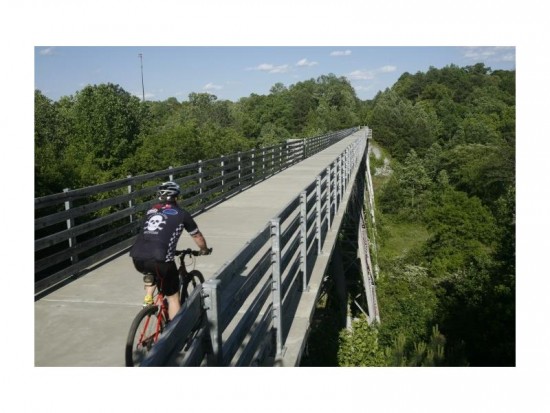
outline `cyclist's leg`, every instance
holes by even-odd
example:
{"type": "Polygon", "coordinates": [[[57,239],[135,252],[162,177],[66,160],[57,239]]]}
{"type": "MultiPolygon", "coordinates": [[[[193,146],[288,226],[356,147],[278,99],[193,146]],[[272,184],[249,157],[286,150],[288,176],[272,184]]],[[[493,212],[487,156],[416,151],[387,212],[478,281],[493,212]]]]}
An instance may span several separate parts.
{"type": "Polygon", "coordinates": [[[179,291],[174,294],[170,296],[166,296],[168,303],[168,307],[169,319],[172,320],[176,315],[180,309],[181,308],[180,303],[180,298],[179,291]]]}
{"type": "Polygon", "coordinates": [[[145,295],[144,302],[148,304],[152,304],[153,302],[153,297],[155,289],[154,278],[153,274],[149,274],[144,276],[144,283],[145,295]]]}
{"type": "Polygon", "coordinates": [[[145,296],[144,300],[144,304],[148,305],[153,304],[153,297],[155,289],[155,283],[154,270],[155,272],[154,262],[150,261],[145,261],[133,259],[136,270],[144,275],[143,279],[144,283],[145,296]]]}
{"type": "Polygon", "coordinates": [[[169,319],[172,320],[180,309],[179,284],[180,286],[178,269],[173,261],[172,262],[158,263],[157,268],[157,278],[160,278],[163,292],[168,302],[168,307],[169,319]]]}

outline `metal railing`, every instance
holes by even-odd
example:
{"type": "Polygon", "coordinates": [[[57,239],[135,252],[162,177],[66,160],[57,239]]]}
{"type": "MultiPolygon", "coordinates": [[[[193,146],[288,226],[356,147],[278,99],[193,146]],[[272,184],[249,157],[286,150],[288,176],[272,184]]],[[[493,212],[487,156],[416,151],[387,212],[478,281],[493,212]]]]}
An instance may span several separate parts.
{"type": "Polygon", "coordinates": [[[307,291],[314,263],[322,252],[324,242],[342,202],[352,174],[365,157],[367,143],[366,134],[357,139],[278,214],[272,219],[229,261],[210,279],[197,288],[183,310],[174,319],[170,330],[162,336],[141,366],[175,365],[184,366],[240,366],[261,365],[269,354],[273,354],[276,359],[281,357],[284,351],[285,341],[302,292],[307,291]],[[189,332],[200,322],[198,333],[190,340],[189,332]],[[205,310],[201,312],[187,310],[200,306],[205,310]],[[188,346],[187,351],[181,351],[184,345],[188,346]]]}
{"type": "Polygon", "coordinates": [[[35,199],[35,299],[58,285],[76,276],[88,267],[125,250],[134,242],[141,216],[149,207],[160,180],[172,180],[181,185],[184,200],[179,204],[195,215],[312,155],[353,133],[356,127],[316,137],[286,142],[278,145],[247,151],[137,176],[79,189],[69,190],[35,199]]]}

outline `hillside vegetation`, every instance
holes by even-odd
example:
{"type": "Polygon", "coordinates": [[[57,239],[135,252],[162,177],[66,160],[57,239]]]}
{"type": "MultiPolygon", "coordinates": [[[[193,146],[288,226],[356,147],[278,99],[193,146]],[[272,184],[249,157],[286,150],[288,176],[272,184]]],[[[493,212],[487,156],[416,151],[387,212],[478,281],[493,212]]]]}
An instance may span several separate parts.
{"type": "MultiPolygon", "coordinates": [[[[377,95],[368,108],[368,125],[372,128],[375,141],[383,147],[391,158],[392,175],[375,177],[380,271],[377,288],[381,319],[380,326],[366,326],[366,320],[356,320],[354,333],[342,332],[339,359],[340,365],[381,365],[404,366],[440,365],[453,366],[515,366],[515,72],[491,71],[482,65],[463,68],[452,66],[413,75],[405,73],[391,89],[377,95]],[[357,342],[371,342],[369,354],[353,351],[357,342]]],[[[372,173],[383,166],[383,159],[372,158],[372,173]]]]}

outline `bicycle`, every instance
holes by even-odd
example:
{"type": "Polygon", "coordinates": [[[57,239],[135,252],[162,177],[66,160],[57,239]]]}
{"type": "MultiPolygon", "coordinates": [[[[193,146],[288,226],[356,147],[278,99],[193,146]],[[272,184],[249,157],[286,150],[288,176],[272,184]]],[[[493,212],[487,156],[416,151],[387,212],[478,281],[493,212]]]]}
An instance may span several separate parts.
{"type": "MultiPolygon", "coordinates": [[[[164,294],[160,291],[156,282],[153,297],[154,304],[143,307],[133,320],[128,335],[125,350],[125,362],[127,367],[138,366],[146,356],[157,341],[164,330],[169,319],[168,314],[168,304],[164,294]]],[[[196,270],[187,271],[187,267],[184,260],[186,256],[192,257],[193,269],[195,264],[195,257],[201,254],[199,251],[188,249],[184,250],[177,250],[174,254],[180,258],[180,265],[178,269],[180,284],[180,302],[182,306],[197,286],[204,282],[204,277],[200,271],[196,270]]],[[[210,248],[208,253],[212,253],[212,248],[210,248]]]]}

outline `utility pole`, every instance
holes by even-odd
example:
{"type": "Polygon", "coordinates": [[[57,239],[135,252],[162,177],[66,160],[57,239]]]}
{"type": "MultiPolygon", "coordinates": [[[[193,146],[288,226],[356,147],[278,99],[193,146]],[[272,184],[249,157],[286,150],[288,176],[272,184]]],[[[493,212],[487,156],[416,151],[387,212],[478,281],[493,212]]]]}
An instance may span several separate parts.
{"type": "Polygon", "coordinates": [[[141,62],[141,72],[142,90],[142,100],[144,103],[145,99],[144,89],[143,72],[143,66],[142,53],[139,53],[139,57],[141,62]]]}

